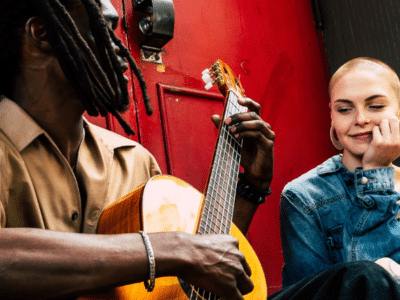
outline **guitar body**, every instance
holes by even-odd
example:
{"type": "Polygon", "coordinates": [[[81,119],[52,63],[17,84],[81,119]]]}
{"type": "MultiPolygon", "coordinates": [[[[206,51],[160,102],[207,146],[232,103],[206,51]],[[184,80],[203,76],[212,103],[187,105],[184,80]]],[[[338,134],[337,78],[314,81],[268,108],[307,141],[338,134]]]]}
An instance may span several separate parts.
{"type": "MultiPolygon", "coordinates": [[[[128,194],[106,209],[101,216],[98,228],[98,233],[105,234],[112,234],[136,232],[143,230],[147,232],[159,232],[178,231],[196,234],[202,210],[204,196],[189,184],[175,177],[167,175],[160,175],[154,177],[128,194]]],[[[190,300],[177,277],[165,277],[156,279],[155,289],[150,293],[145,290],[143,282],[117,288],[109,293],[100,295],[80,298],[82,300],[106,299],[111,300],[156,299],[167,300],[171,299],[190,300]]],[[[233,224],[230,234],[239,240],[239,248],[245,256],[252,270],[251,278],[255,287],[251,293],[245,296],[245,300],[266,299],[267,295],[266,283],[262,267],[254,251],[242,233],[233,224]]],[[[201,296],[195,299],[203,299],[201,296]]]]}

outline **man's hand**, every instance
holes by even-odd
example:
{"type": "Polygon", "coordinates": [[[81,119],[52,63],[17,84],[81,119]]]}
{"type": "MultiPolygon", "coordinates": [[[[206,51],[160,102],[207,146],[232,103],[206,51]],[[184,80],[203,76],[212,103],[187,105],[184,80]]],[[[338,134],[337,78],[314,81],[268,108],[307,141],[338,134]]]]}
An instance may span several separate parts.
{"type": "Polygon", "coordinates": [[[400,156],[400,133],[399,126],[400,122],[399,119],[393,118],[389,119],[384,119],[379,126],[374,126],[372,134],[372,139],[370,145],[364,154],[362,161],[363,169],[365,170],[382,167],[386,167],[390,165],[396,158],[400,156]]]}
{"type": "MultiPolygon", "coordinates": [[[[242,151],[241,164],[245,171],[245,175],[248,180],[261,189],[266,190],[269,188],[273,175],[273,146],[275,137],[275,133],[271,130],[271,126],[260,118],[260,105],[249,98],[237,101],[242,105],[249,108],[249,112],[236,114],[229,117],[224,122],[231,127],[231,132],[239,139],[244,139],[244,143],[242,151]]],[[[212,119],[215,125],[218,126],[221,119],[219,115],[213,115],[212,119]]]]}
{"type": "Polygon", "coordinates": [[[243,296],[253,290],[254,286],[250,278],[251,270],[245,259],[243,254],[238,249],[238,242],[236,238],[228,235],[219,235],[215,234],[207,235],[195,235],[180,233],[171,233],[181,240],[175,248],[174,252],[177,258],[185,262],[181,267],[177,275],[184,281],[204,290],[208,291],[220,297],[235,300],[244,300],[243,296]]]}

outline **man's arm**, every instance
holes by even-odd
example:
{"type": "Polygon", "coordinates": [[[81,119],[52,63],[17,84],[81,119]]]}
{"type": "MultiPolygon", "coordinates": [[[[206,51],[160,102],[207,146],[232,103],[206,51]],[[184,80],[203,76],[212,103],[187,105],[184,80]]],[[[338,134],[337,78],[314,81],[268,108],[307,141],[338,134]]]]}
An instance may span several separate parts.
{"type": "MultiPolygon", "coordinates": [[[[243,139],[243,144],[241,160],[241,164],[244,169],[244,176],[246,180],[258,188],[265,191],[269,190],[273,175],[273,149],[275,134],[272,130],[270,125],[261,119],[260,114],[261,105],[248,98],[243,100],[239,99],[238,103],[249,108],[249,112],[236,114],[226,119],[225,123],[231,126],[231,131],[237,139],[243,139]]],[[[237,195],[234,213],[233,221],[237,227],[241,230],[243,234],[247,233],[249,227],[253,217],[259,205],[251,202],[237,195]]],[[[215,115],[211,118],[217,127],[222,117],[215,115]]]]}
{"type": "MultiPolygon", "coordinates": [[[[91,235],[57,232],[48,230],[21,228],[0,228],[0,290],[2,299],[66,299],[84,294],[101,291],[107,288],[148,280],[149,276],[149,267],[146,251],[140,234],[91,235]]],[[[148,234],[156,257],[156,276],[178,276],[187,282],[229,299],[243,299],[242,295],[251,291],[253,286],[249,278],[250,271],[242,253],[238,250],[237,240],[227,235],[193,235],[173,232],[148,234]]]]}

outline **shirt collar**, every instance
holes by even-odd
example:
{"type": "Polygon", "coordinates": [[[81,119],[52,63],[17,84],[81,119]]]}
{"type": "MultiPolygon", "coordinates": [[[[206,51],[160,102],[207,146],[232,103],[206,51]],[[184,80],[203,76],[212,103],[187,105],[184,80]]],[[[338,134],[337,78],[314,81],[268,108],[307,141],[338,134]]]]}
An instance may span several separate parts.
{"type": "Polygon", "coordinates": [[[321,176],[340,172],[341,171],[346,171],[346,169],[342,163],[342,155],[335,155],[317,167],[317,174],[321,176]]]}
{"type": "Polygon", "coordinates": [[[137,145],[137,142],[131,140],[111,131],[95,125],[91,123],[84,118],[84,125],[86,133],[85,139],[89,136],[93,137],[96,140],[101,143],[107,148],[111,151],[113,151],[118,148],[129,147],[133,147],[137,145]]]}
{"type": "MultiPolygon", "coordinates": [[[[48,135],[34,120],[34,119],[17,104],[11,100],[3,96],[0,96],[0,130],[4,132],[4,133],[16,147],[20,153],[38,137],[43,134],[50,140],[52,139],[48,135]]],[[[86,133],[85,140],[88,136],[92,136],[100,140],[111,152],[118,148],[124,147],[135,146],[136,142],[119,135],[115,133],[92,124],[84,118],[84,125],[86,133]]]]}
{"type": "Polygon", "coordinates": [[[39,136],[45,132],[23,109],[14,102],[8,99],[3,96],[0,96],[0,130],[4,132],[5,134],[16,147],[20,153],[22,151],[39,136]]]}

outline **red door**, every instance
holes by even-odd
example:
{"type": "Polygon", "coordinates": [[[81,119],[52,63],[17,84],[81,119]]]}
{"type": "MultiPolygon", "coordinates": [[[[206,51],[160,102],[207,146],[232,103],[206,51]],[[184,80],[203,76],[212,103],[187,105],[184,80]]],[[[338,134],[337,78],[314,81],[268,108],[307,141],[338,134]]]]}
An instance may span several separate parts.
{"type": "MultiPolygon", "coordinates": [[[[182,178],[202,191],[206,180],[217,133],[209,117],[213,114],[222,112],[222,99],[216,87],[205,93],[200,73],[219,58],[229,64],[242,83],[248,96],[262,105],[261,115],[272,127],[276,134],[274,179],[271,187],[273,192],[266,203],[259,208],[248,234],[248,238],[259,257],[266,275],[269,294],[280,289],[282,260],[279,227],[279,200],[281,191],[286,183],[320,163],[335,153],[329,139],[330,120],[323,63],[320,52],[309,0],[256,0],[250,1],[174,0],[175,14],[175,37],[164,47],[163,66],[140,61],[139,49],[132,34],[137,26],[133,19],[132,1],[125,0],[125,12],[123,11],[122,0],[111,0],[127,22],[129,47],[146,79],[154,113],[149,118],[145,112],[139,87],[134,79],[132,85],[132,104],[125,117],[138,134],[132,138],[139,141],[155,156],[163,171],[182,178]]],[[[93,120],[98,124],[122,134],[122,130],[113,118],[93,120]]],[[[118,35],[126,37],[120,27],[118,35]]]]}

